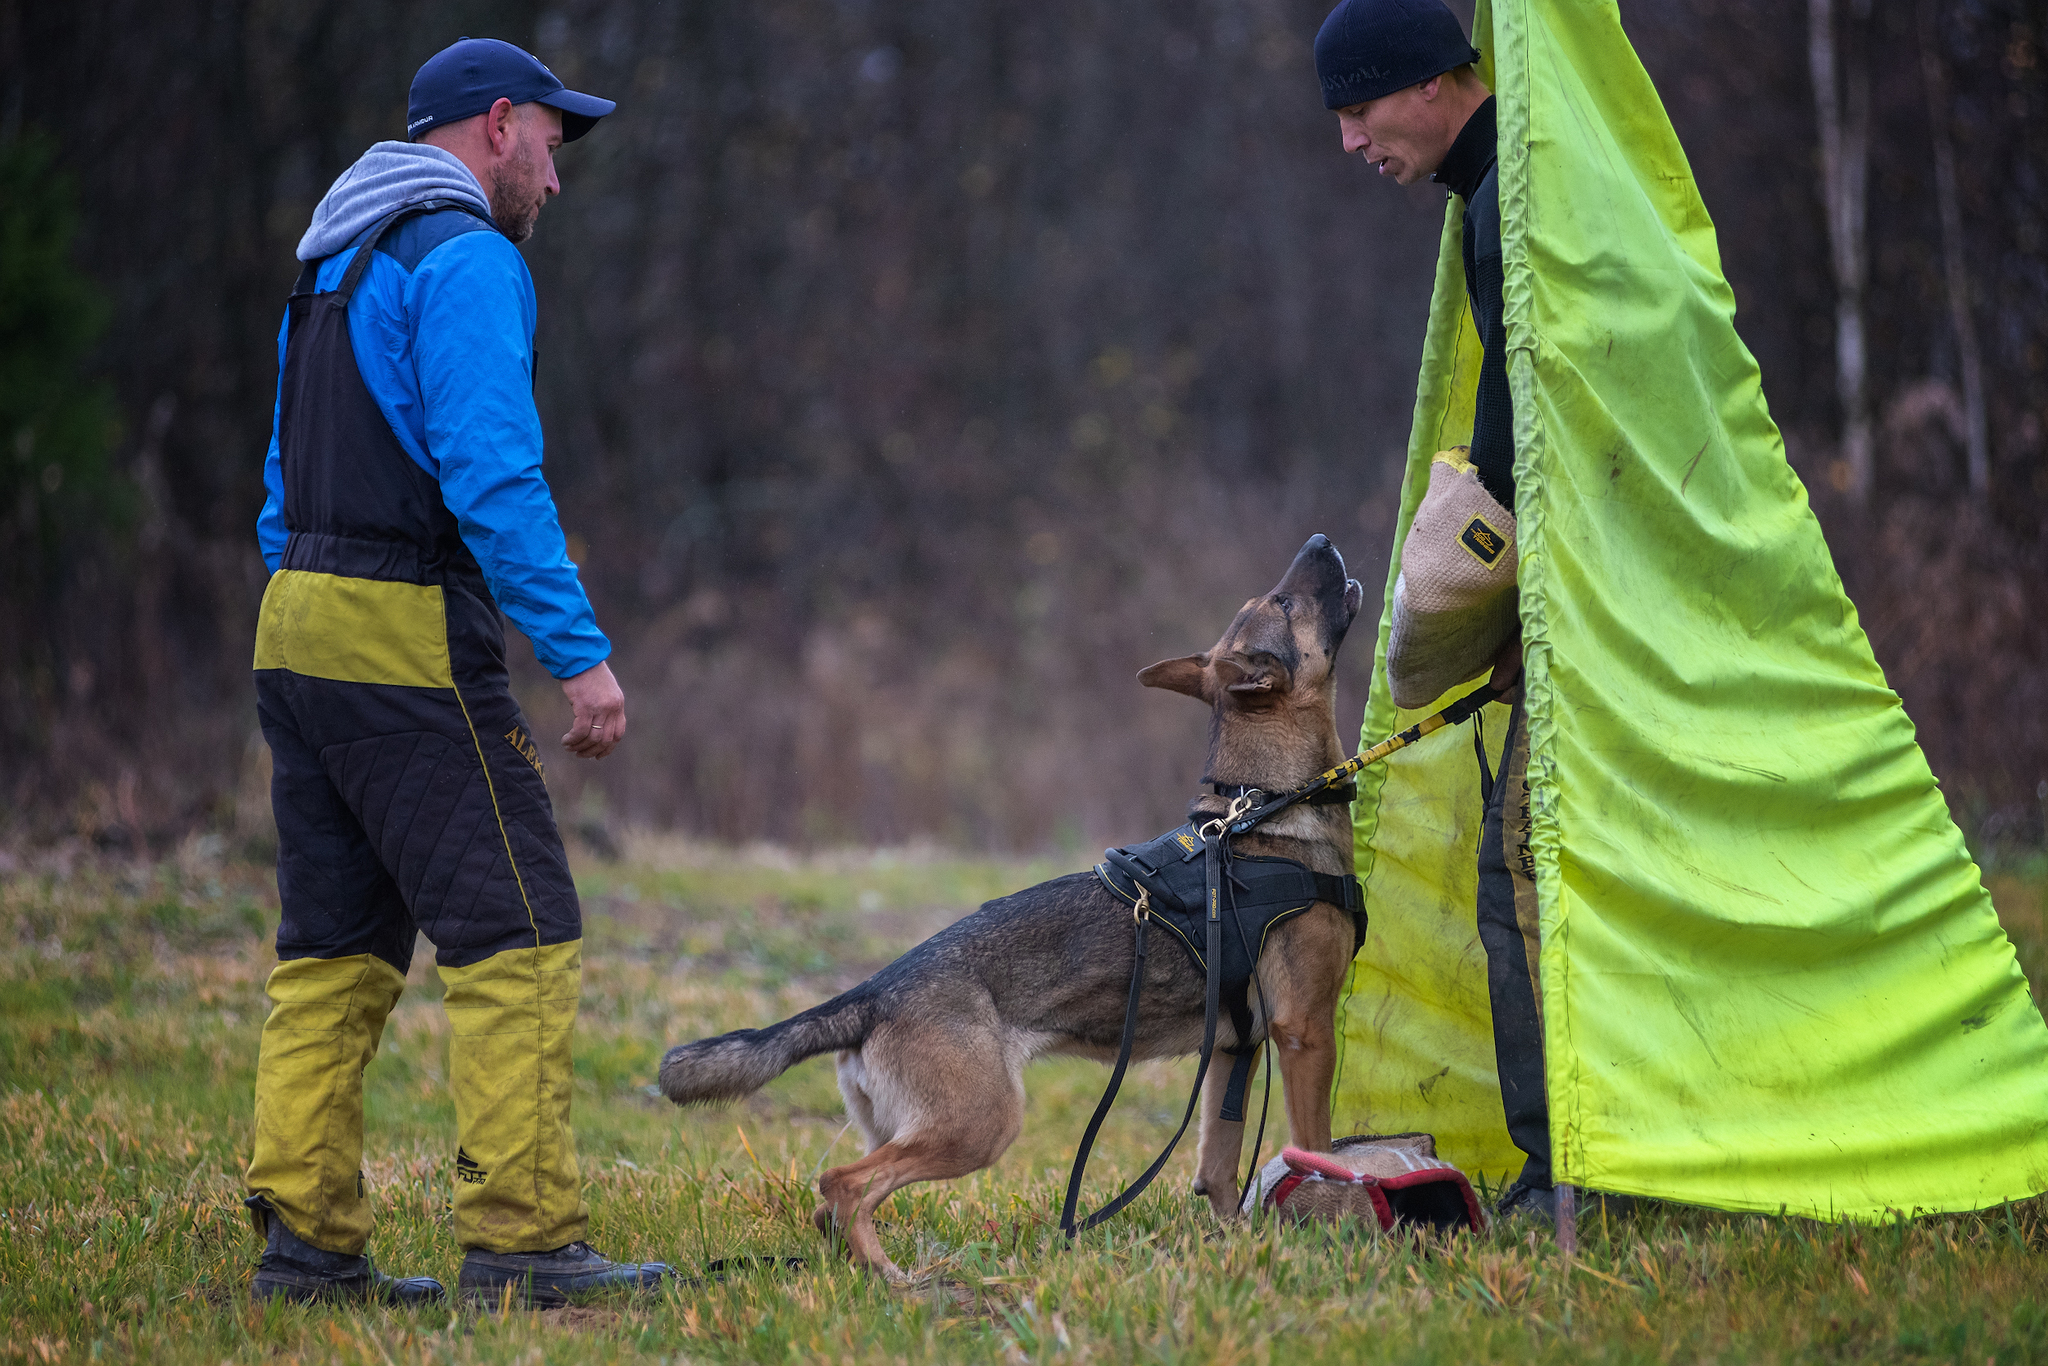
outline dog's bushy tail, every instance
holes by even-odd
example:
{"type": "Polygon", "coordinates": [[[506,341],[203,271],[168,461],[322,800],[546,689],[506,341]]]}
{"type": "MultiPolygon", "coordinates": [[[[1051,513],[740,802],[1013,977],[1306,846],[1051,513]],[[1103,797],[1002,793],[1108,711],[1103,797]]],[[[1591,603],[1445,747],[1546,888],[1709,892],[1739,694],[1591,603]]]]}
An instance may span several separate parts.
{"type": "Polygon", "coordinates": [[[678,1105],[730,1101],[749,1095],[796,1063],[821,1053],[859,1046],[872,1028],[871,1004],[857,992],[850,992],[767,1028],[737,1031],[669,1049],[659,1069],[659,1089],[678,1105]]]}

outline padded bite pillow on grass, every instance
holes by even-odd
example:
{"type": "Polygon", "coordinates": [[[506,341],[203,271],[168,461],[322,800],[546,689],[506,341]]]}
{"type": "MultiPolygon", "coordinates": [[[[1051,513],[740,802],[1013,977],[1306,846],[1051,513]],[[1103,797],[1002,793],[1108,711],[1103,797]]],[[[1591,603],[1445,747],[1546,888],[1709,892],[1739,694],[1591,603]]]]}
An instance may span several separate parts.
{"type": "Polygon", "coordinates": [[[1436,454],[1430,467],[1430,483],[1406,537],[1395,593],[1386,667],[1395,704],[1404,709],[1422,708],[1452,688],[1485,672],[1518,628],[1516,523],[1513,515],[1487,492],[1461,448],[1436,454]]]}
{"type": "Polygon", "coordinates": [[[1262,1199],[1266,1209],[1299,1222],[1313,1220],[1368,1219],[1389,1232],[1402,1225],[1440,1230],[1484,1229],[1484,1215],[1469,1182],[1461,1171],[1436,1157],[1433,1136],[1423,1133],[1347,1137],[1334,1142],[1330,1154],[1312,1153],[1290,1147],[1264,1166],[1244,1198],[1242,1210],[1248,1216],[1262,1199]]]}

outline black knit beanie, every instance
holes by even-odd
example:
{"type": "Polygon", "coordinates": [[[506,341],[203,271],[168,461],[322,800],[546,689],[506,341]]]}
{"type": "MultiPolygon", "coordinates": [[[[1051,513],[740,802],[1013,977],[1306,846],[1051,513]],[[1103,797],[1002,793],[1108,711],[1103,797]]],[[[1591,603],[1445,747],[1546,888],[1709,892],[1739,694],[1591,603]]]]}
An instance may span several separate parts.
{"type": "Polygon", "coordinates": [[[1322,25],[1315,42],[1316,65],[1326,108],[1335,110],[1376,99],[1479,59],[1458,20],[1440,0],[1341,0],[1322,25]]]}

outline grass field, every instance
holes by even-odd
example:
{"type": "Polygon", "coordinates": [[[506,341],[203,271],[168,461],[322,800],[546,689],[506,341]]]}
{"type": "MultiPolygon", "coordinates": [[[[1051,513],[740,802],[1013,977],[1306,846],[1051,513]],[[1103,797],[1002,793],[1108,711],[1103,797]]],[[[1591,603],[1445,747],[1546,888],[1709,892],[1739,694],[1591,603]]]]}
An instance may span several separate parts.
{"type": "MultiPolygon", "coordinates": [[[[577,1045],[577,1124],[597,1246],[615,1256],[667,1260],[688,1271],[717,1256],[800,1255],[805,1269],[674,1288],[662,1301],[514,1315],[249,1306],[245,1286],[259,1248],[238,1204],[275,900],[268,870],[227,861],[199,840],[170,862],[135,868],[18,860],[0,883],[0,1361],[486,1363],[743,1361],[1576,1362],[2048,1362],[2048,1203],[1870,1229],[1662,1208],[1586,1225],[1576,1262],[1524,1228],[1430,1244],[1354,1230],[1220,1230],[1186,1188],[1188,1157],[1111,1229],[1067,1250],[1053,1228],[1070,1149],[1106,1075],[1097,1065],[1060,1061],[1033,1066],[1026,1134],[994,1169],[958,1183],[903,1191],[883,1213],[892,1257],[933,1274],[922,1288],[895,1292],[829,1258],[808,1225],[814,1171],[854,1154],[827,1059],[810,1061],[735,1110],[678,1112],[646,1091],[666,1044],[771,1019],[832,994],[980,900],[1064,869],[885,854],[801,859],[642,842],[621,863],[584,865],[587,983],[577,1045]]],[[[367,1078],[369,1179],[379,1219],[371,1250],[385,1267],[454,1281],[459,1255],[448,1234],[453,1138],[438,984],[425,951],[367,1078]]],[[[1192,1064],[1136,1068],[1097,1161],[1094,1197],[1138,1170],[1172,1128],[1192,1064]]],[[[1993,890],[2034,981],[2048,968],[2040,879],[2003,877],[1993,890]]]]}

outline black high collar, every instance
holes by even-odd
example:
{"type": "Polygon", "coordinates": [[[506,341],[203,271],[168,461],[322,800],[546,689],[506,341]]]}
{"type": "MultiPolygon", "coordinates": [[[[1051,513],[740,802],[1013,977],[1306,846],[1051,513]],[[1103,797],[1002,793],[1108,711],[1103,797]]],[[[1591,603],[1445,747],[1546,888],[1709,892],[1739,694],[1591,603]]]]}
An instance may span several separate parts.
{"type": "Polygon", "coordinates": [[[1497,132],[1495,99],[1490,95],[1472,114],[1431,178],[1433,182],[1442,184],[1468,202],[1497,158],[1497,132]]]}

